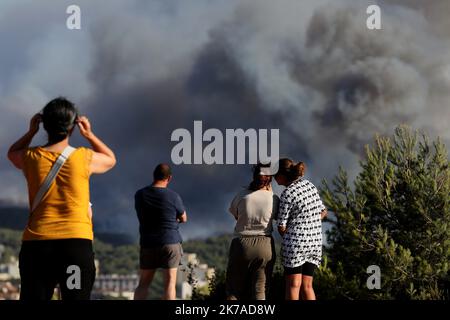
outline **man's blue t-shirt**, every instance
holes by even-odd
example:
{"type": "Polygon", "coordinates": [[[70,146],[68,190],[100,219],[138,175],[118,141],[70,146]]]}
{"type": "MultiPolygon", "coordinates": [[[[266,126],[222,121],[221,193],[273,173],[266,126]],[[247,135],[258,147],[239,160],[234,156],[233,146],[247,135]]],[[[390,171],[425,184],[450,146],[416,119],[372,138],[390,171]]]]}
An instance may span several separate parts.
{"type": "Polygon", "coordinates": [[[185,210],[183,203],[179,195],[175,192],[167,188],[162,188],[150,186],[137,191],[135,195],[135,207],[140,224],[140,243],[141,247],[148,248],[171,244],[181,243],[182,239],[178,229],[179,224],[177,218],[181,217],[185,210]]]}

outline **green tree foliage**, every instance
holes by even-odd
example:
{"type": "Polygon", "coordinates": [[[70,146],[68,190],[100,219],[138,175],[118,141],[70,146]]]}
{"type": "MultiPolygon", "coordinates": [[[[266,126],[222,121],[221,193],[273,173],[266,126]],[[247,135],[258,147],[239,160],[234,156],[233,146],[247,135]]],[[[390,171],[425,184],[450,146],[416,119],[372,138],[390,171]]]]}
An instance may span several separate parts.
{"type": "MultiPolygon", "coordinates": [[[[201,298],[200,300],[215,301],[215,302],[222,301],[226,300],[226,271],[222,270],[217,270],[219,271],[216,271],[212,279],[210,280],[209,285],[209,295],[201,298]]],[[[193,295],[193,299],[199,299],[198,297],[194,296],[193,295]]]]}
{"type": "Polygon", "coordinates": [[[124,274],[137,273],[139,269],[139,247],[136,245],[130,245],[114,246],[108,243],[105,243],[96,239],[94,243],[95,258],[99,260],[100,264],[100,273],[105,274],[124,274]]]}
{"type": "Polygon", "coordinates": [[[329,246],[326,250],[327,257],[316,278],[317,291],[325,298],[370,299],[441,299],[449,297],[450,221],[450,172],[448,155],[445,147],[439,139],[430,143],[428,136],[412,131],[409,127],[401,126],[396,129],[393,137],[376,137],[374,146],[366,146],[366,158],[361,163],[362,169],[351,188],[346,171],[341,168],[330,187],[326,180],[322,189],[322,196],[326,206],[335,214],[335,219],[330,218],[331,228],[327,233],[329,246]],[[368,290],[366,283],[368,276],[367,267],[371,265],[378,265],[381,269],[381,290],[368,290]]]}
{"type": "Polygon", "coordinates": [[[5,229],[0,228],[0,244],[4,247],[4,251],[0,259],[0,263],[8,263],[13,256],[17,258],[20,250],[21,240],[21,232],[13,230],[5,229]]]}
{"type": "Polygon", "coordinates": [[[206,263],[210,267],[220,270],[225,271],[227,264],[229,247],[232,239],[232,235],[221,235],[221,236],[206,238],[207,239],[190,240],[183,243],[183,251],[190,253],[196,253],[198,258],[202,263],[206,263]]]}

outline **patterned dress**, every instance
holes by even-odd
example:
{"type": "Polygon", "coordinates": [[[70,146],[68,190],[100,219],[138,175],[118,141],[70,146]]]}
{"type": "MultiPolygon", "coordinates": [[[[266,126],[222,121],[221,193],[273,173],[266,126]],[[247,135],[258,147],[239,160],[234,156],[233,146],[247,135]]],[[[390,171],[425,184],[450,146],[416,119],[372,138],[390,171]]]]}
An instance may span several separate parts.
{"type": "Polygon", "coordinates": [[[282,257],[283,266],[289,268],[299,267],[306,262],[319,266],[321,262],[322,254],[322,232],[321,213],[325,208],[319,196],[317,188],[309,181],[305,179],[300,179],[287,187],[281,194],[278,221],[278,225],[287,228],[286,232],[283,237],[281,253],[282,257]]]}

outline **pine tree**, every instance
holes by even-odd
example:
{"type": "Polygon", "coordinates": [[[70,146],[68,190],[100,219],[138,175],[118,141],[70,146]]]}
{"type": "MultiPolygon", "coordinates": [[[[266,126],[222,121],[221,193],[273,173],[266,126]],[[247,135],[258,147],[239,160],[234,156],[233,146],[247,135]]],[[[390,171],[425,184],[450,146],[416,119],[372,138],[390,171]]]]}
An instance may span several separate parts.
{"type": "Polygon", "coordinates": [[[374,146],[366,146],[366,158],[360,163],[361,171],[351,186],[346,172],[342,167],[330,186],[325,180],[321,192],[325,204],[333,214],[329,220],[333,227],[327,232],[328,246],[326,250],[325,262],[319,271],[316,280],[318,296],[324,298],[370,299],[449,299],[450,221],[450,169],[447,151],[440,139],[430,142],[428,137],[405,126],[397,127],[393,137],[376,137],[374,146]],[[372,265],[380,266],[381,273],[381,289],[369,290],[366,283],[369,276],[366,269],[372,265]]]}

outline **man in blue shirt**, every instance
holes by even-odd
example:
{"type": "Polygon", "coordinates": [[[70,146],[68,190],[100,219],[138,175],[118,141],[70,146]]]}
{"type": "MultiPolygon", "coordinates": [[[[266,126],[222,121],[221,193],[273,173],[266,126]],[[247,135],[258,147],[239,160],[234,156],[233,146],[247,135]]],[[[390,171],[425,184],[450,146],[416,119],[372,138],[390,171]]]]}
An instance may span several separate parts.
{"type": "Polygon", "coordinates": [[[134,300],[146,300],[149,288],[157,268],[163,268],[165,293],[163,298],[167,300],[174,300],[176,297],[176,284],[177,268],[181,261],[182,253],[182,239],[178,229],[179,223],[185,223],[187,220],[187,215],[181,197],[175,192],[169,189],[168,185],[172,179],[172,175],[170,166],[166,164],[159,164],[155,169],[153,173],[154,180],[151,186],[146,187],[136,192],[135,197],[135,207],[140,225],[140,280],[134,296],[134,300]]]}

